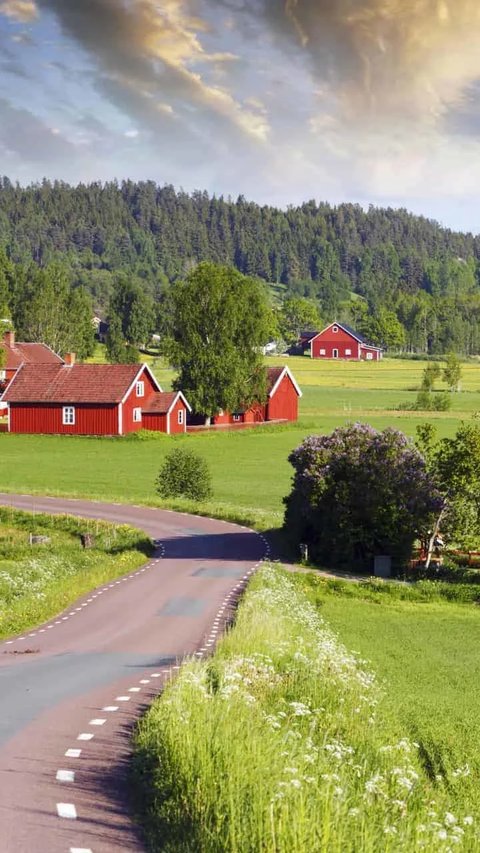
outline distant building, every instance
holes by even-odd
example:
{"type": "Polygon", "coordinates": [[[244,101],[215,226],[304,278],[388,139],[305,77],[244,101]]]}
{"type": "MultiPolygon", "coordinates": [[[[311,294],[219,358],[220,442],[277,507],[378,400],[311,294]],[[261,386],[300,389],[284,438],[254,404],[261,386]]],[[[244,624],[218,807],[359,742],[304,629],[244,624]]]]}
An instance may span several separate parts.
{"type": "Polygon", "coordinates": [[[51,348],[42,343],[16,342],[14,331],[9,331],[4,334],[3,340],[0,343],[0,349],[4,351],[5,355],[4,364],[0,369],[0,394],[2,393],[21,367],[25,364],[45,365],[58,364],[63,364],[63,359],[53,352],[51,348]]]}
{"type": "Polygon", "coordinates": [[[364,337],[343,323],[334,322],[309,340],[311,358],[354,360],[380,361],[382,357],[382,349],[368,343],[364,337]]]}

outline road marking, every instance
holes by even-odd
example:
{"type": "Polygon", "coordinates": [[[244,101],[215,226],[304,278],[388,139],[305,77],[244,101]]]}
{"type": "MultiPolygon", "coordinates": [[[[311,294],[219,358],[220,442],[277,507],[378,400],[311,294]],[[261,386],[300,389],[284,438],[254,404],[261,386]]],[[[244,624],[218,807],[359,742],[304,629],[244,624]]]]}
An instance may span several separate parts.
{"type": "Polygon", "coordinates": [[[94,738],[94,734],[92,733],[80,733],[77,738],[77,740],[84,741],[88,741],[94,738]]]}
{"type": "Polygon", "coordinates": [[[152,673],[151,676],[153,678],[157,678],[161,677],[161,673],[152,673]]]}
{"type": "Polygon", "coordinates": [[[63,769],[57,771],[56,776],[56,780],[62,782],[74,782],[75,775],[74,771],[68,770],[61,770],[63,769]]]}
{"type": "Polygon", "coordinates": [[[66,621],[70,618],[67,616],[64,617],[63,616],[61,621],[66,621]]]}
{"type": "Polygon", "coordinates": [[[58,816],[62,818],[71,819],[77,819],[77,814],[75,805],[68,803],[56,803],[57,812],[58,816]]]}
{"type": "Polygon", "coordinates": [[[129,701],[131,697],[127,696],[117,696],[115,699],[115,701],[120,701],[124,702],[129,701]]]}
{"type": "Polygon", "coordinates": [[[103,711],[108,712],[113,712],[118,710],[118,706],[110,705],[102,708],[103,711]]]}
{"type": "Polygon", "coordinates": [[[80,749],[75,749],[69,748],[65,753],[65,757],[74,758],[79,758],[81,754],[82,750],[80,749]]]}
{"type": "Polygon", "coordinates": [[[142,679],[138,682],[141,684],[146,684],[150,683],[150,679],[142,679]]]}
{"type": "Polygon", "coordinates": [[[130,688],[129,688],[128,692],[136,693],[141,691],[141,688],[137,687],[132,687],[130,688]]]}
{"type": "Polygon", "coordinates": [[[77,612],[81,611],[82,608],[81,607],[77,607],[76,609],[76,613],[77,612]]]}
{"type": "Polygon", "coordinates": [[[106,719],[95,718],[89,721],[89,725],[97,726],[101,726],[105,724],[106,723],[106,719]]]}
{"type": "Polygon", "coordinates": [[[9,644],[13,644],[14,641],[7,641],[6,644],[9,645],[9,644]]]}
{"type": "Polygon", "coordinates": [[[92,853],[92,850],[89,848],[75,848],[71,847],[69,851],[69,853],[92,853]]]}

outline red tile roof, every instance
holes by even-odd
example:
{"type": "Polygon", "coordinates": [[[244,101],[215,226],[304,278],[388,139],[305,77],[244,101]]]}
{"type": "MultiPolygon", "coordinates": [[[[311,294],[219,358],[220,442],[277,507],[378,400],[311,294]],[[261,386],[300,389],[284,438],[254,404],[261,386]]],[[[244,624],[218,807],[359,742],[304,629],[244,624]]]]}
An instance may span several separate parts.
{"type": "Polygon", "coordinates": [[[62,364],[63,360],[50,349],[47,345],[40,343],[27,343],[21,342],[15,343],[12,348],[0,340],[0,346],[6,353],[6,363],[3,368],[10,370],[19,368],[23,364],[62,364]]]}
{"type": "Polygon", "coordinates": [[[141,365],[76,364],[72,366],[63,365],[36,365],[26,364],[21,367],[9,385],[3,398],[6,403],[59,403],[66,404],[97,403],[114,404],[121,401],[141,370],[141,365]]]}
{"type": "Polygon", "coordinates": [[[169,410],[174,402],[179,392],[157,392],[149,398],[142,408],[142,413],[153,414],[166,414],[169,410]]]}

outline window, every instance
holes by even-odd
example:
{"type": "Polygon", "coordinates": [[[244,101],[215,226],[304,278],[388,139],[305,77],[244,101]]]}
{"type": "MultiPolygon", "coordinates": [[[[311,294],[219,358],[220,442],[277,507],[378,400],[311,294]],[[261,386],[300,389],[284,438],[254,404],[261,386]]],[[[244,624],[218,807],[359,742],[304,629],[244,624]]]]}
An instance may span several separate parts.
{"type": "Polygon", "coordinates": [[[142,420],[142,412],[141,408],[134,408],[133,411],[133,421],[137,423],[141,422],[142,420]]]}
{"type": "Polygon", "coordinates": [[[6,379],[6,370],[0,370],[0,381],[2,381],[6,379]]]}
{"type": "Polygon", "coordinates": [[[351,355],[351,349],[346,349],[345,351],[345,355],[351,355]]]}
{"type": "Polygon", "coordinates": [[[183,425],[184,421],[184,410],[179,408],[178,413],[177,421],[179,425],[183,425]]]}
{"type": "Polygon", "coordinates": [[[366,357],[367,360],[373,360],[373,353],[369,352],[367,352],[366,357]]]}
{"type": "Polygon", "coordinates": [[[338,333],[338,326],[333,326],[332,331],[334,333],[338,333]]]}
{"type": "Polygon", "coordinates": [[[233,414],[233,421],[235,422],[239,422],[241,419],[241,415],[239,414],[233,414]]]}
{"type": "Polygon", "coordinates": [[[62,413],[62,421],[63,425],[75,425],[75,408],[70,406],[64,406],[62,413]]]}
{"type": "Polygon", "coordinates": [[[322,356],[326,355],[326,351],[323,347],[323,349],[320,349],[320,355],[322,356]]]}
{"type": "Polygon", "coordinates": [[[136,383],[136,396],[139,397],[143,397],[145,392],[144,387],[144,382],[140,381],[136,383]]]}

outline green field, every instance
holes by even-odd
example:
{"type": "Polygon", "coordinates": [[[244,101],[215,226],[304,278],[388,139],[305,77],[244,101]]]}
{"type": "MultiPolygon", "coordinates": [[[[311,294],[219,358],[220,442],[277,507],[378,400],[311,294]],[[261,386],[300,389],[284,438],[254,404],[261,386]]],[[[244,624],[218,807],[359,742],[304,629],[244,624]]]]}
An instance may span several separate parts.
{"type": "MultiPolygon", "coordinates": [[[[278,523],[282,512],[282,499],[289,489],[291,470],[287,460],[289,453],[311,432],[329,432],[338,425],[354,420],[367,421],[379,429],[392,425],[414,436],[417,424],[429,419],[436,423],[440,435],[452,435],[462,419],[471,417],[480,407],[480,366],[470,363],[463,365],[462,393],[452,395],[453,409],[445,413],[416,413],[393,410],[404,402],[413,402],[425,363],[414,361],[386,360],[379,364],[312,361],[308,358],[289,358],[288,363],[303,390],[299,423],[285,427],[262,427],[237,432],[198,434],[175,438],[160,435],[150,440],[76,438],[48,436],[11,436],[0,433],[0,490],[84,496],[130,502],[155,501],[154,480],[165,454],[175,441],[185,441],[205,457],[211,467],[215,504],[209,508],[214,513],[238,514],[267,526],[278,523]]],[[[163,387],[168,388],[174,374],[157,359],[151,363],[163,387]]],[[[268,359],[269,364],[285,363],[286,359],[268,359]]]]}
{"type": "MultiPolygon", "coordinates": [[[[379,363],[312,360],[307,357],[278,357],[265,359],[268,365],[288,364],[303,391],[298,423],[286,426],[269,426],[234,432],[206,433],[175,437],[161,435],[143,440],[132,438],[97,439],[48,436],[11,436],[0,433],[0,490],[88,497],[121,501],[157,503],[154,488],[155,477],[166,453],[177,442],[185,442],[205,457],[212,472],[214,500],[202,511],[242,518],[265,527],[278,525],[282,514],[282,499],[288,492],[292,472],[287,456],[309,433],[329,431],[350,421],[367,421],[380,430],[390,425],[414,436],[417,425],[427,420],[435,423],[440,436],[453,435],[460,422],[480,411],[480,365],[473,361],[462,364],[461,392],[451,394],[452,408],[447,412],[422,413],[401,410],[402,404],[413,404],[426,362],[412,360],[386,359],[379,363]]],[[[151,366],[164,389],[170,388],[175,373],[157,356],[148,354],[145,359],[151,366]]],[[[104,361],[104,346],[98,345],[93,361],[104,361]]]]}

